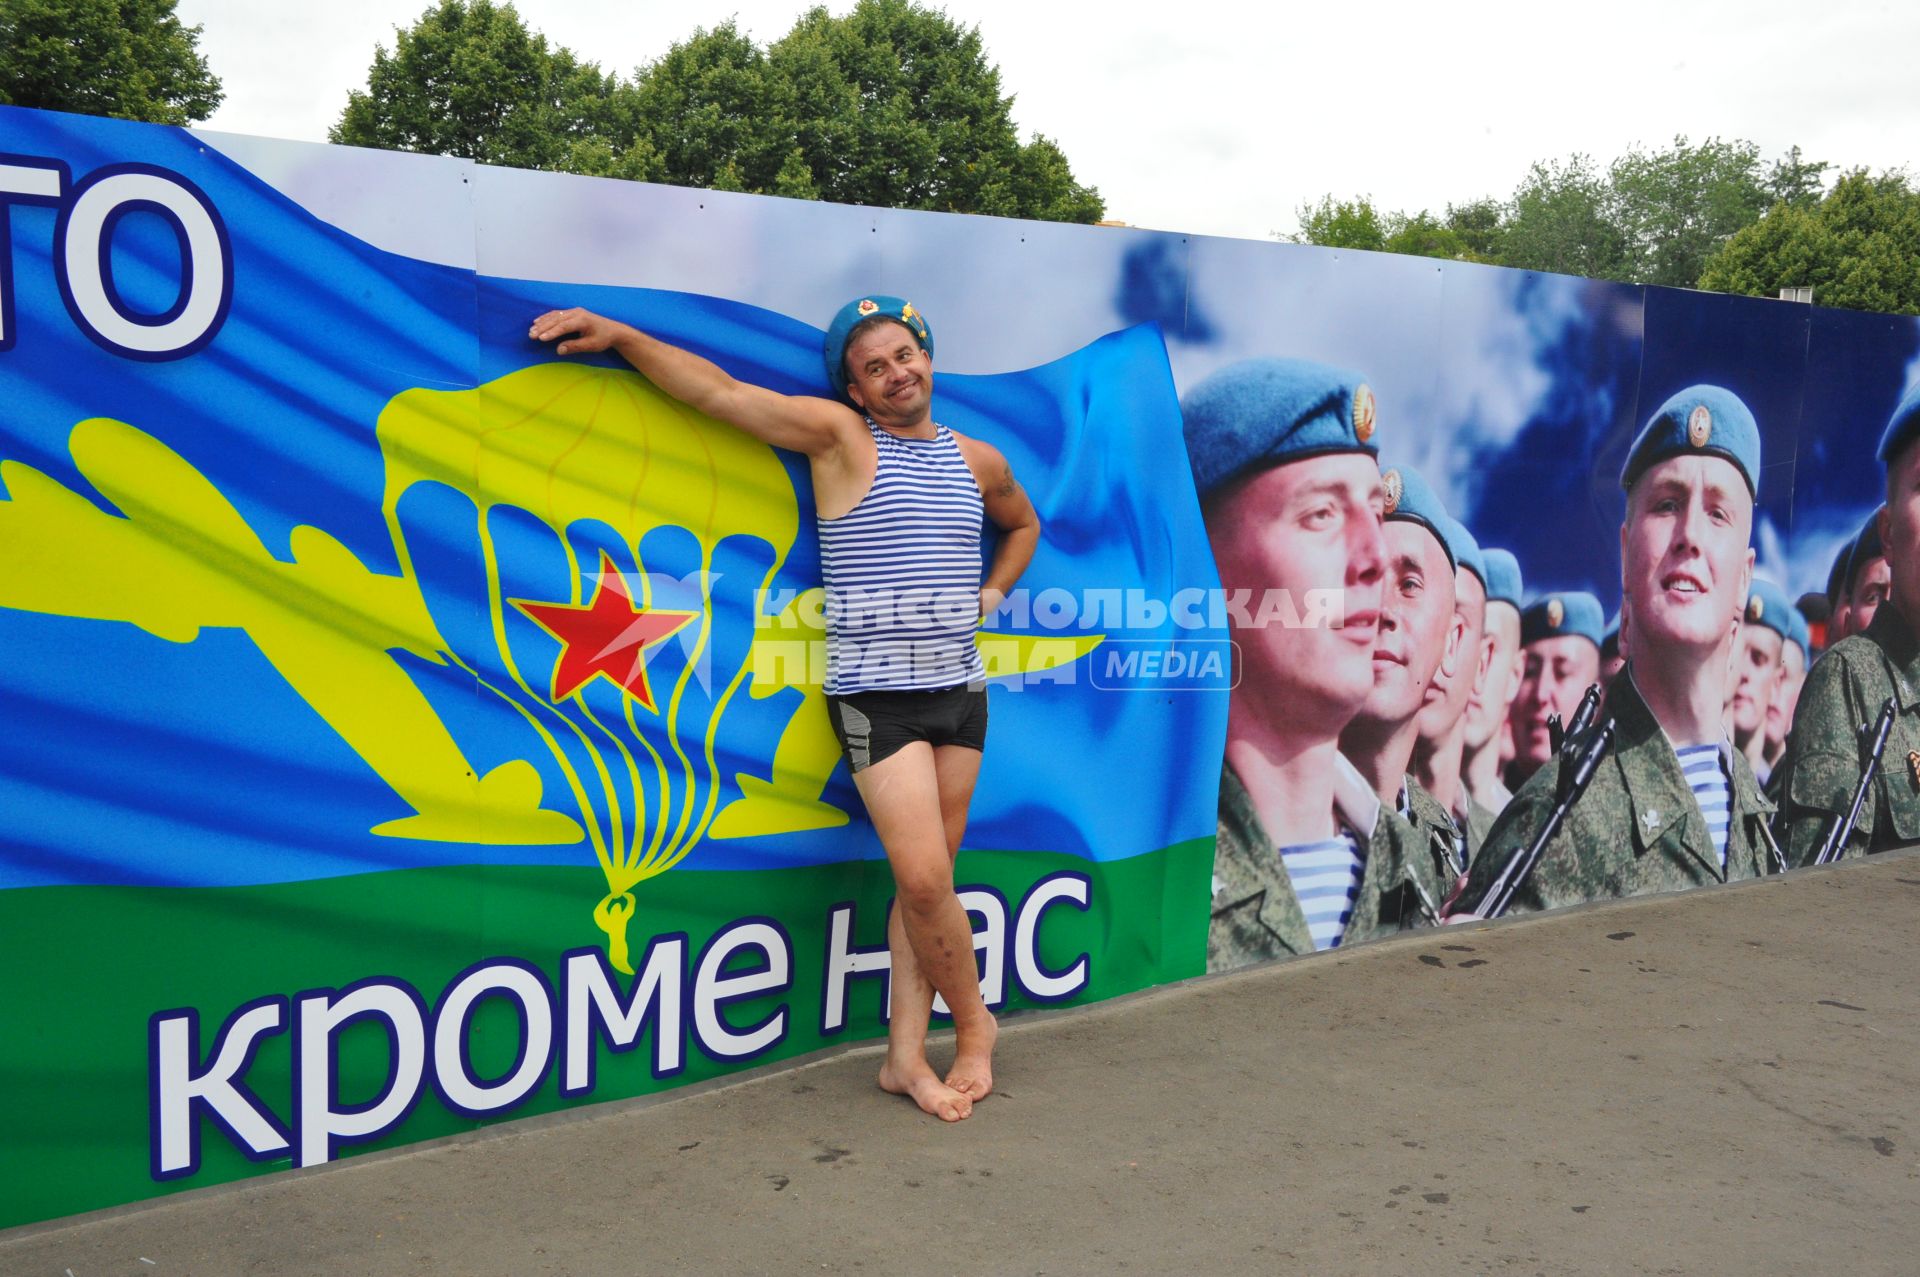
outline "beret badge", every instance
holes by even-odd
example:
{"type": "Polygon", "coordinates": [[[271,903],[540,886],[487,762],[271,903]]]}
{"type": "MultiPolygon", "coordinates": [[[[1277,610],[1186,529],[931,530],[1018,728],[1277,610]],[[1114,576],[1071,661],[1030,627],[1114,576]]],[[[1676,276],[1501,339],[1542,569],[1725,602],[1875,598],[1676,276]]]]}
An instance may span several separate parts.
{"type": "Polygon", "coordinates": [[[1546,617],[1549,628],[1557,630],[1561,627],[1565,618],[1565,610],[1561,600],[1555,598],[1548,601],[1546,612],[1546,617]]]}
{"type": "Polygon", "coordinates": [[[1398,469],[1389,469],[1382,476],[1384,495],[1383,514],[1392,515],[1398,508],[1403,493],[1403,482],[1398,469]]]}
{"type": "Polygon", "coordinates": [[[873,314],[878,311],[879,307],[872,299],[864,299],[858,303],[857,309],[859,313],[864,316],[873,314]]]}
{"type": "Polygon", "coordinates": [[[1710,438],[1713,424],[1711,411],[1704,403],[1694,407],[1689,415],[1687,429],[1689,443],[1696,448],[1705,447],[1710,438]]]}
{"type": "Polygon", "coordinates": [[[1373,393],[1368,385],[1361,383],[1355,388],[1351,409],[1352,424],[1358,441],[1363,444],[1368,442],[1374,432],[1376,408],[1373,393]]]}
{"type": "Polygon", "coordinates": [[[1748,621],[1759,622],[1765,614],[1765,606],[1764,599],[1757,593],[1750,597],[1747,612],[1748,621]]]}

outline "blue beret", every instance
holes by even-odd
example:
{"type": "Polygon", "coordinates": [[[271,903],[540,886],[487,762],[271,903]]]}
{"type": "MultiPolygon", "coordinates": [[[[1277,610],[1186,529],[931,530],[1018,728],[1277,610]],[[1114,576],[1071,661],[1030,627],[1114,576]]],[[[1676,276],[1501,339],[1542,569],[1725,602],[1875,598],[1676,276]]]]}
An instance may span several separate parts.
{"type": "Polygon", "coordinates": [[[1804,656],[1811,652],[1811,638],[1810,627],[1806,615],[1796,606],[1789,610],[1787,641],[1798,646],[1804,656]]]}
{"type": "Polygon", "coordinates": [[[1355,374],[1316,363],[1297,360],[1262,358],[1237,362],[1210,375],[1191,390],[1182,401],[1185,438],[1198,494],[1203,498],[1245,473],[1319,455],[1351,452],[1378,453],[1373,441],[1375,411],[1373,393],[1355,374]]]}
{"type": "Polygon", "coordinates": [[[1694,385],[1669,398],[1646,424],[1632,443],[1621,476],[1621,487],[1627,490],[1650,465],[1674,456],[1703,454],[1720,456],[1734,464],[1741,472],[1752,494],[1757,497],[1757,479],[1762,457],[1759,430],[1749,408],[1734,393],[1716,385],[1694,385]]]}
{"type": "Polygon", "coordinates": [[[931,357],[934,347],[930,327],[911,303],[900,298],[876,294],[847,303],[837,312],[830,323],[823,342],[823,360],[829,381],[840,396],[846,396],[848,382],[844,362],[845,350],[852,328],[869,318],[882,315],[898,321],[912,333],[921,347],[931,357]]]}
{"type": "Polygon", "coordinates": [[[1890,464],[1896,454],[1912,441],[1920,430],[1920,380],[1906,391],[1893,412],[1879,444],[1877,455],[1882,462],[1890,464]]]}
{"type": "Polygon", "coordinates": [[[1513,553],[1503,549],[1489,547],[1482,550],[1486,571],[1486,578],[1489,602],[1505,602],[1517,611],[1522,608],[1523,584],[1519,565],[1513,553]]]}
{"type": "Polygon", "coordinates": [[[1773,630],[1785,640],[1791,636],[1792,627],[1791,617],[1798,615],[1784,589],[1772,582],[1756,576],[1753,580],[1743,616],[1746,624],[1757,624],[1773,630]]]}
{"type": "Polygon", "coordinates": [[[1875,558],[1884,557],[1884,548],[1879,528],[1878,508],[1866,520],[1860,531],[1851,543],[1846,554],[1844,574],[1841,584],[1842,592],[1850,594],[1859,571],[1875,558]]]}
{"type": "Polygon", "coordinates": [[[1460,526],[1450,516],[1430,486],[1418,472],[1409,467],[1397,466],[1382,472],[1384,495],[1383,515],[1386,520],[1409,522],[1425,527],[1440,544],[1447,557],[1450,567],[1457,571],[1460,565],[1457,550],[1450,537],[1451,529],[1460,526]]]}
{"type": "Polygon", "coordinates": [[[1585,638],[1599,648],[1603,642],[1605,623],[1603,610],[1596,596],[1581,590],[1547,594],[1524,609],[1521,616],[1521,641],[1523,645],[1543,640],[1573,635],[1585,638]]]}
{"type": "Polygon", "coordinates": [[[1847,539],[1842,542],[1836,553],[1828,574],[1825,594],[1830,606],[1837,604],[1840,595],[1845,592],[1849,583],[1848,571],[1857,537],[1847,539]]]}
{"type": "Polygon", "coordinates": [[[1483,552],[1469,530],[1457,520],[1450,519],[1448,539],[1454,550],[1458,570],[1470,571],[1480,580],[1484,591],[1487,585],[1488,573],[1483,552]]]}

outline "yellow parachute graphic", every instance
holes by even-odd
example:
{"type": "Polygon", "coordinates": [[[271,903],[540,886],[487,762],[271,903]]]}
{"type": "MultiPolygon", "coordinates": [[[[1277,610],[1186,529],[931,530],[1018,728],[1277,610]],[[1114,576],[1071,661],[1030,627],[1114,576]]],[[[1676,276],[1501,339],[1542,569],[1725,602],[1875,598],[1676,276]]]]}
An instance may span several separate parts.
{"type": "MultiPolygon", "coordinates": [[[[488,587],[487,608],[496,647],[512,687],[497,686],[475,665],[466,666],[479,685],[519,713],[547,747],[569,786],[608,886],[594,916],[609,938],[610,961],[628,971],[626,932],[637,884],[678,864],[715,824],[719,792],[715,737],[725,708],[748,673],[747,663],[729,674],[692,756],[679,728],[682,705],[713,631],[710,573],[715,548],[731,535],[757,536],[775,550],[761,589],[769,588],[795,542],[799,515],[791,481],[771,448],[672,400],[634,374],[556,363],[529,368],[469,391],[411,390],[394,398],[380,416],[377,435],[388,466],[384,507],[405,574],[415,573],[399,502],[415,483],[437,483],[465,495],[475,507],[488,587]],[[622,698],[623,722],[609,722],[580,698],[563,710],[544,703],[548,669],[522,669],[507,635],[512,606],[504,594],[490,512],[501,505],[525,511],[561,535],[576,603],[586,572],[565,532],[583,521],[613,529],[643,575],[640,542],[657,526],[690,531],[700,547],[701,615],[691,631],[689,659],[661,707],[667,754],[648,741],[635,699],[622,698]],[[651,773],[660,810],[645,812],[642,768],[651,773]],[[608,768],[626,769],[624,789],[608,768]],[[585,748],[571,752],[564,735],[585,748]]],[[[800,826],[750,818],[732,825],[756,834],[800,826]]],[[[830,808],[814,815],[813,824],[845,822],[845,812],[830,808]]],[[[783,801],[771,784],[758,795],[763,803],[783,801]]],[[[833,742],[823,716],[816,730],[833,742]]]]}
{"type": "MultiPolygon", "coordinates": [[[[698,740],[684,742],[678,727],[689,686],[713,637],[712,566],[715,548],[731,536],[759,537],[774,553],[759,588],[769,588],[794,546],[799,513],[791,481],[772,448],[669,399],[635,373],[549,362],[468,390],[409,389],[388,402],[376,429],[386,471],[383,509],[402,570],[397,577],[372,572],[327,531],[303,525],[290,534],[291,563],[275,558],[234,505],[186,459],[134,425],[99,417],[78,423],[69,440],[77,469],[124,514],[114,515],[28,465],[0,460],[8,500],[0,502],[0,607],[134,624],[166,641],[190,643],[208,626],[243,629],[278,672],[415,813],[374,827],[379,836],[498,845],[591,844],[607,886],[593,912],[616,968],[631,972],[626,939],[638,884],[677,865],[706,837],[746,837],[840,826],[848,814],[821,799],[838,759],[815,659],[779,660],[781,652],[817,652],[818,589],[757,624],[751,648],[737,670],[709,672],[721,685],[698,740]],[[565,548],[574,604],[588,575],[567,532],[585,521],[614,531],[646,582],[638,546],[655,527],[684,528],[699,544],[700,618],[687,626],[689,659],[659,708],[665,752],[648,741],[633,697],[622,698],[622,720],[610,722],[582,696],[558,707],[544,697],[551,669],[522,669],[512,648],[490,511],[509,506],[539,519],[565,548]],[[505,686],[448,644],[425,604],[400,503],[416,484],[440,484],[472,501],[487,583],[486,613],[505,686]],[[567,785],[571,814],[549,809],[538,769],[519,758],[479,775],[395,654],[459,668],[520,716],[544,744],[567,785]],[[741,796],[721,810],[715,739],[723,711],[745,682],[756,700],[792,689],[801,697],[773,748],[767,776],[736,773],[741,796]],[[652,780],[657,810],[644,811],[643,773],[652,780]]],[[[1100,636],[980,635],[990,678],[1068,665],[1100,642],[1100,636]]]]}

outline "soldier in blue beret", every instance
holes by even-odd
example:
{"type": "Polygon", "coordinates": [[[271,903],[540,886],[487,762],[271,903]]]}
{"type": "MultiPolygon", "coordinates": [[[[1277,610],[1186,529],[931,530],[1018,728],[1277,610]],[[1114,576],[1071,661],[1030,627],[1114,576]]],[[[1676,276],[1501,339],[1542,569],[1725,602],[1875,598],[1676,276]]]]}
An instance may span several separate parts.
{"type": "Polygon", "coordinates": [[[1455,577],[1455,620],[1461,631],[1460,650],[1450,668],[1444,664],[1436,673],[1417,718],[1419,734],[1414,746],[1410,791],[1422,791],[1450,816],[1456,839],[1454,873],[1464,872],[1490,830],[1495,813],[1473,799],[1465,782],[1464,767],[1469,708],[1476,694],[1483,694],[1490,673],[1493,641],[1485,626],[1489,609],[1486,556],[1465,525],[1452,521],[1447,535],[1459,564],[1455,577]]]}
{"type": "Polygon", "coordinates": [[[1372,690],[1387,567],[1382,521],[1387,490],[1375,460],[1375,398],[1359,377],[1321,364],[1258,358],[1228,366],[1193,388],[1182,402],[1186,441],[1223,590],[1245,604],[1235,621],[1242,676],[1232,696],[1221,788],[1208,954],[1209,970],[1333,948],[1435,921],[1445,891],[1424,844],[1339,750],[1339,736],[1372,690]]]}
{"type": "Polygon", "coordinates": [[[1755,764],[1755,775],[1765,777],[1761,782],[1769,788],[1769,797],[1778,804],[1779,797],[1772,789],[1772,775],[1784,755],[1786,741],[1793,725],[1797,703],[1810,663],[1810,625],[1801,607],[1796,606],[1788,612],[1788,625],[1782,652],[1782,673],[1767,711],[1762,762],[1755,764]]]}
{"type": "Polygon", "coordinates": [[[1863,769],[1863,747],[1859,726],[1874,722],[1890,697],[1897,711],[1871,791],[1844,845],[1843,855],[1856,856],[1920,844],[1920,446],[1920,382],[1900,399],[1882,436],[1877,454],[1884,465],[1887,501],[1874,521],[1891,588],[1885,600],[1862,599],[1863,574],[1872,564],[1864,535],[1854,551],[1846,637],[1829,647],[1809,673],[1797,704],[1787,749],[1775,776],[1782,807],[1777,830],[1794,864],[1806,863],[1848,809],[1863,769]],[[1863,621],[1863,601],[1872,611],[1863,621]]]}
{"type": "Polygon", "coordinates": [[[1783,589],[1765,578],[1755,577],[1744,612],[1727,701],[1727,716],[1735,748],[1744,754],[1760,785],[1766,785],[1769,769],[1765,761],[1766,719],[1784,673],[1784,654],[1791,629],[1791,618],[1798,615],[1783,589]]]}
{"type": "Polygon", "coordinates": [[[1467,552],[1466,529],[1451,517],[1424,477],[1410,467],[1398,466],[1383,470],[1386,578],[1379,631],[1373,652],[1373,688],[1340,736],[1340,748],[1385,801],[1413,826],[1434,865],[1437,880],[1449,884],[1465,867],[1464,839],[1447,806],[1426,791],[1410,773],[1421,728],[1422,713],[1430,701],[1443,702],[1446,685],[1457,676],[1470,683],[1471,674],[1464,671],[1466,627],[1457,607],[1459,563],[1467,552]]]}
{"type": "Polygon", "coordinates": [[[1485,675],[1470,694],[1465,719],[1462,771],[1466,788],[1478,807],[1496,816],[1513,795],[1502,781],[1502,746],[1511,740],[1507,719],[1521,682],[1520,614],[1525,597],[1519,563],[1510,551],[1493,547],[1483,547],[1483,560],[1486,570],[1485,675]]]}
{"type": "Polygon", "coordinates": [[[1866,630],[1891,591],[1891,571],[1882,545],[1881,520],[1882,507],[1869,515],[1858,533],[1843,549],[1838,565],[1838,592],[1829,591],[1831,608],[1826,646],[1830,648],[1842,638],[1866,630]]]}
{"type": "Polygon", "coordinates": [[[991,1090],[996,1023],[981,997],[970,922],[954,888],[953,859],[981,762],[987,723],[985,672],[975,642],[978,617],[995,609],[1030,561],[1039,537],[1039,519],[1000,451],[933,421],[932,331],[914,306],[901,298],[871,295],[847,303],[831,320],[823,346],[824,370],[836,397],[792,396],[738,381],[712,362],[611,319],[578,308],[547,312],[533,321],[528,335],[564,355],[614,351],[669,396],[773,446],[799,451],[809,462],[825,571],[828,715],[886,853],[897,890],[889,925],[891,992],[888,1050],[878,1082],[944,1121],[961,1121],[991,1090]],[[925,1038],[936,991],[953,1011],[956,1058],[943,1079],[925,1058],[925,1038]],[[978,556],[983,515],[1004,532],[983,583],[978,556]]]}
{"type": "MultiPolygon", "coordinates": [[[[1759,432],[1743,403],[1721,388],[1695,386],[1668,400],[1635,438],[1621,476],[1628,502],[1621,534],[1625,667],[1606,693],[1600,718],[1615,723],[1614,743],[1509,907],[1520,912],[1752,877],[1778,869],[1782,860],[1767,827],[1773,813],[1743,755],[1734,749],[1724,722],[1728,673],[1752,589],[1754,486],[1761,469],[1759,432]]],[[[1554,805],[1563,759],[1555,757],[1532,775],[1496,823],[1461,901],[1472,909],[1518,850],[1528,847],[1554,805]]],[[[1593,629],[1596,664],[1601,623],[1597,601],[1581,607],[1593,629]]]]}
{"type": "Polygon", "coordinates": [[[1605,614],[1597,598],[1583,590],[1544,594],[1521,612],[1520,633],[1522,656],[1520,687],[1509,712],[1515,755],[1507,769],[1506,782],[1515,791],[1553,755],[1548,719],[1556,715],[1564,722],[1570,718],[1587,688],[1598,681],[1605,614]]]}

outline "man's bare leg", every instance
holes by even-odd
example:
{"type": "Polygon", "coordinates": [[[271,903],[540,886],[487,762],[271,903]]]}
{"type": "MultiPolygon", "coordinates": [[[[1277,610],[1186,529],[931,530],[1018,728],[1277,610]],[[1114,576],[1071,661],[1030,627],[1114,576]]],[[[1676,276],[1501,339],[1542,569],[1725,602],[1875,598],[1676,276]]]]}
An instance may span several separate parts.
{"type": "MultiPolygon", "coordinates": [[[[966,827],[969,807],[982,761],[982,752],[976,749],[951,745],[934,749],[942,823],[950,867],[957,856],[966,827]]],[[[956,1018],[956,1058],[945,1079],[947,1084],[977,1102],[987,1097],[992,1091],[991,1057],[997,1038],[997,1022],[981,1002],[981,1020],[971,1028],[961,1028],[956,1018]]],[[[973,934],[968,921],[968,971],[974,978],[971,986],[978,996],[978,982],[972,948],[973,934]]]]}
{"type": "MultiPolygon", "coordinates": [[[[911,1095],[924,1110],[951,1122],[970,1115],[973,1096],[939,1080],[925,1060],[924,1046],[932,989],[937,989],[953,1010],[958,1044],[955,1072],[967,1061],[966,1079],[983,1094],[991,1079],[988,1064],[997,1027],[981,999],[970,924],[955,891],[941,781],[932,747],[917,741],[855,775],[855,781],[886,850],[895,881],[897,903],[889,923],[893,994],[890,1014],[889,1053],[880,1078],[884,1090],[911,1095]]],[[[949,767],[949,787],[970,794],[980,755],[953,747],[974,756],[949,767]]],[[[955,834],[965,826],[963,802],[955,834]]]]}
{"type": "MultiPolygon", "coordinates": [[[[888,938],[892,957],[890,1015],[890,1043],[897,1045],[902,1055],[922,1056],[929,1017],[932,1012],[935,989],[920,968],[903,929],[901,912],[897,907],[889,917],[888,938]]],[[[933,751],[942,826],[950,865],[957,856],[965,831],[968,809],[982,759],[980,751],[961,746],[940,746],[933,751]]],[[[998,1028],[988,1016],[989,1032],[963,1036],[957,1031],[956,1061],[946,1076],[946,1085],[977,1101],[991,1093],[991,1055],[998,1028]]]]}

